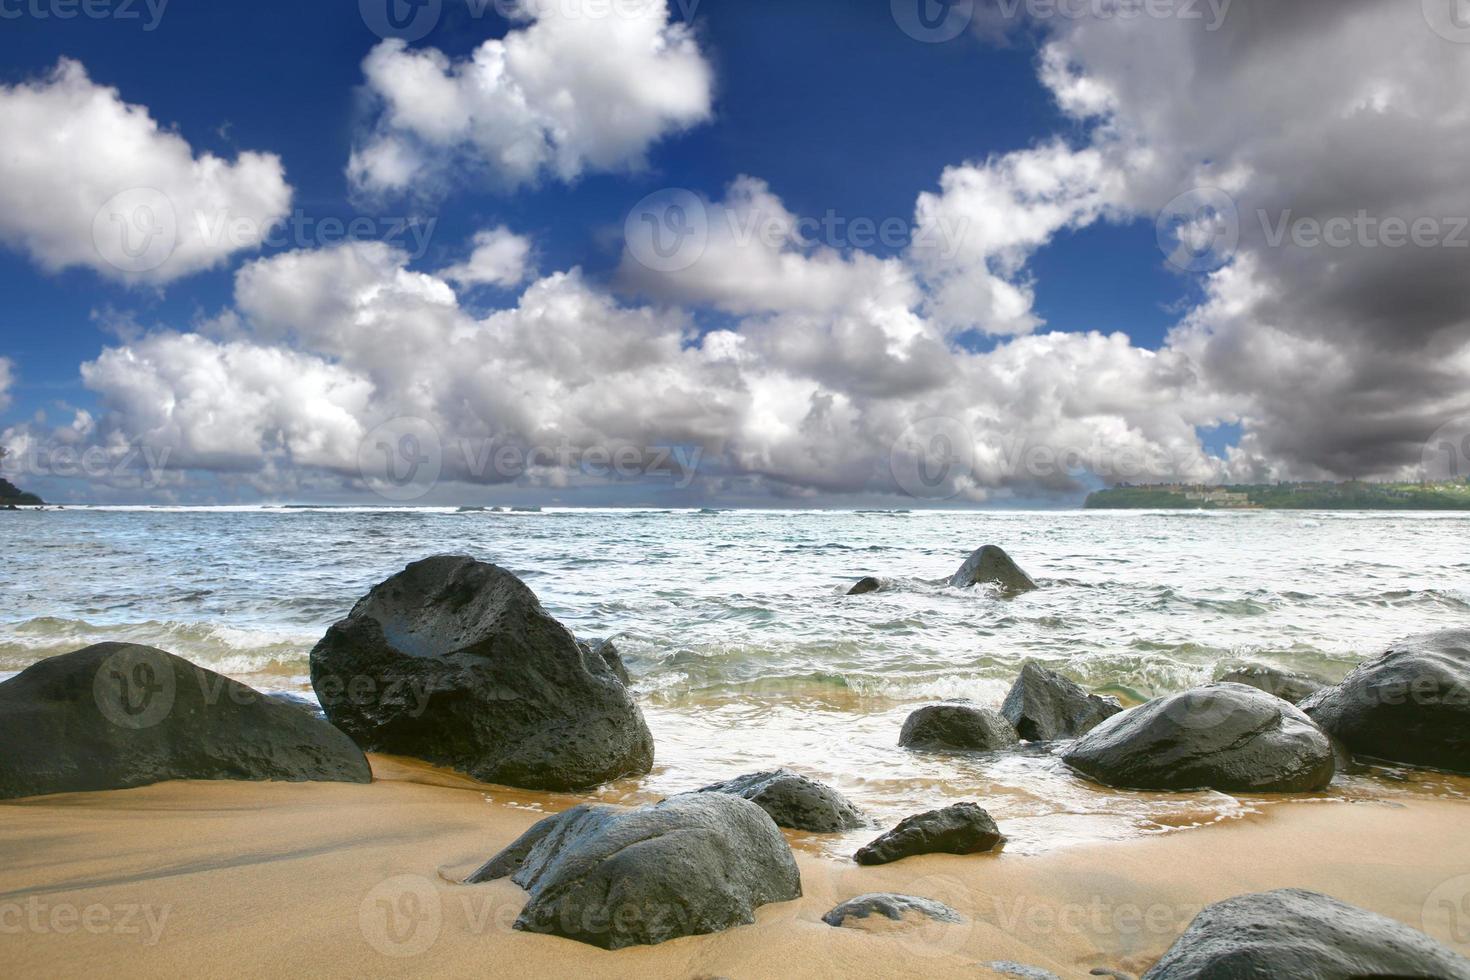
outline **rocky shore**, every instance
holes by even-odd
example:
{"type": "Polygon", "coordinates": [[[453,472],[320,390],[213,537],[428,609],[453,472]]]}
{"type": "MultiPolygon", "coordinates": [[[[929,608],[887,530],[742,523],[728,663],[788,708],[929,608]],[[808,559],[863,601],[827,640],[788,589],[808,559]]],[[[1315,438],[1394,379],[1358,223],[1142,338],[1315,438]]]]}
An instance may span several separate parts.
{"type": "MultiPolygon", "coordinates": [[[[635,956],[634,951],[755,926],[754,945],[776,908],[821,900],[817,921],[850,944],[870,941],[880,959],[901,946],[929,950],[950,969],[962,955],[976,972],[1029,977],[1062,976],[1080,964],[1078,950],[1010,942],[1008,951],[1030,959],[981,958],[967,951],[980,910],[976,893],[936,894],[934,871],[944,883],[979,881],[1025,859],[1004,857],[1005,830],[976,799],[913,815],[881,827],[838,791],[779,765],[633,807],[578,801],[610,781],[650,772],[656,748],[615,645],[575,637],[513,573],[466,556],[439,556],[415,563],[373,588],[311,651],[311,681],[325,718],[150,647],[109,643],[40,662],[0,686],[0,795],[21,813],[74,805],[105,814],[112,794],[169,795],[172,781],[294,783],[332,805],[320,813],[330,823],[358,784],[377,793],[386,758],[403,760],[395,770],[478,788],[488,801],[522,790],[558,794],[568,805],[507,837],[505,819],[495,823],[477,860],[457,834],[413,831],[417,844],[403,877],[426,883],[414,906],[451,895],[522,897],[506,928],[635,956]],[[874,835],[841,871],[823,865],[817,888],[793,841],[866,829],[874,835]],[[897,863],[917,870],[897,877],[880,870],[897,863]],[[967,938],[947,948],[954,929],[967,938]]],[[[1406,638],[1335,685],[1247,663],[1211,684],[1126,708],[1037,661],[1026,663],[1000,706],[953,701],[921,706],[893,735],[894,751],[921,753],[1049,753],[1075,778],[1123,791],[1210,792],[1289,798],[1323,792],[1345,768],[1383,762],[1470,775],[1470,629],[1406,638]]],[[[1358,887],[1327,892],[1337,879],[1296,862],[1258,889],[1212,895],[1193,918],[1150,933],[1146,944],[1081,953],[1090,969],[1155,978],[1251,975],[1284,964],[1298,976],[1396,975],[1470,978],[1470,960],[1425,933],[1351,901],[1372,893],[1358,887]]],[[[1006,597],[1044,588],[997,546],[985,546],[968,557],[946,587],[991,589],[1006,597]]],[[[1120,871],[1112,892],[1147,895],[1151,873],[1120,871]]],[[[886,580],[870,577],[849,592],[855,597],[883,590],[886,580]]],[[[821,962],[792,962],[785,973],[822,975],[821,962]]],[[[372,863],[375,847],[369,837],[352,846],[358,859],[372,863]]],[[[34,842],[39,825],[16,838],[34,842]]]]}

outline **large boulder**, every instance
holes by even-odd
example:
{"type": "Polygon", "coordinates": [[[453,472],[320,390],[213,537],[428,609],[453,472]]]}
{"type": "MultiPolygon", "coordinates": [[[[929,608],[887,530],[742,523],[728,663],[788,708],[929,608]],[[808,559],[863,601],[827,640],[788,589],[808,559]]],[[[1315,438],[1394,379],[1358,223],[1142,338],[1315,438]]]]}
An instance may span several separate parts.
{"type": "Polygon", "coordinates": [[[1034,590],[1037,586],[1030,576],[1019,567],[1004,550],[996,546],[987,545],[974,552],[951,578],[949,584],[956,587],[966,588],[979,584],[996,584],[1004,591],[1013,593],[1034,590]]]}
{"type": "Polygon", "coordinates": [[[367,750],[414,757],[459,770],[479,780],[536,789],[567,790],[586,788],[627,775],[649,772],[653,758],[653,740],[638,708],[608,660],[596,650],[580,647],[569,631],[546,611],[528,587],[507,570],[466,557],[444,556],[417,562],[373,589],[345,619],[331,627],[311,653],[311,679],[328,718],[367,750]]]}
{"type": "Polygon", "coordinates": [[[922,707],[910,714],[901,729],[899,743],[901,747],[930,751],[996,751],[1014,746],[1020,741],[1017,732],[999,712],[962,701],[954,701],[922,707]]]}
{"type": "Polygon", "coordinates": [[[1001,714],[1026,741],[1050,741],[1077,737],[1090,731],[1103,721],[1121,711],[1122,707],[1118,700],[1090,694],[1071,680],[1032,661],[1027,661],[1002,705],[1001,714]]]}
{"type": "Polygon", "coordinates": [[[756,805],[734,796],[712,793],[675,796],[655,805],[628,810],[604,805],[582,805],[542,821],[466,880],[472,884],[508,876],[532,895],[513,926],[519,930],[556,935],[608,949],[657,944],[679,937],[711,933],[754,921],[754,910],[767,903],[793,900],[801,896],[800,874],[788,844],[770,817],[756,805]]]}
{"type": "Polygon", "coordinates": [[[1243,685],[1217,684],[1153,700],[1109,719],[1071,745],[1061,757],[1069,767],[1097,782],[1115,788],[1174,791],[1212,789],[1227,792],[1306,792],[1324,789],[1334,776],[1334,756],[1329,738],[1301,710],[1267,693],[1243,685]]]}
{"type": "Polygon", "coordinates": [[[1288,672],[1262,664],[1244,664],[1228,671],[1219,678],[1219,682],[1244,684],[1267,692],[1297,705],[1315,692],[1327,686],[1327,681],[1308,675],[1288,672]]]}
{"type": "Polygon", "coordinates": [[[865,822],[861,813],[850,801],[829,787],[786,769],[750,774],[702,788],[701,793],[713,792],[734,795],[753,802],[766,812],[778,826],[816,833],[835,833],[862,827],[865,822]]]}
{"type": "Polygon", "coordinates": [[[964,919],[958,912],[943,903],[920,897],[889,893],[874,893],[862,895],[839,904],[823,916],[823,921],[830,926],[841,928],[853,928],[873,931],[920,926],[933,922],[952,924],[962,923],[964,919]]]}
{"type": "Polygon", "coordinates": [[[976,804],[966,802],[905,818],[893,829],[858,850],[855,855],[856,862],[863,865],[881,865],[918,855],[934,853],[966,855],[990,851],[1004,840],[995,822],[986,811],[976,804]]]}
{"type": "Polygon", "coordinates": [[[1470,978],[1470,962],[1429,937],[1394,920],[1317,893],[1297,888],[1235,897],[1206,907],[1142,980],[1224,980],[1257,977],[1341,978],[1414,977],[1459,980],[1470,978]]]}
{"type": "Polygon", "coordinates": [[[1386,653],[1357,667],[1340,685],[1317,692],[1300,705],[1320,725],[1356,755],[1470,774],[1470,630],[1452,630],[1410,637],[1394,644],[1386,653]]]}
{"type": "Polygon", "coordinates": [[[120,789],[179,779],[371,782],[371,770],[362,752],[346,735],[299,707],[285,703],[161,650],[132,644],[106,643],[38,662],[0,686],[0,799],[61,793],[120,789]]]}

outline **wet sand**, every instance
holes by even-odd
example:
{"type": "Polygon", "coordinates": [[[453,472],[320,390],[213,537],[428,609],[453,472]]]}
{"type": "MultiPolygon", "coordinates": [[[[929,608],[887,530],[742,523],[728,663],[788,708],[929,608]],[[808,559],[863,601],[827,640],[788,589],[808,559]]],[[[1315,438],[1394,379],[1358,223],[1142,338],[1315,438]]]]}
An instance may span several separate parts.
{"type": "Polygon", "coordinates": [[[1279,802],[1238,820],[1146,838],[1061,848],[1041,855],[929,856],[872,869],[830,859],[811,839],[791,835],[803,876],[804,898],[759,910],[756,925],[617,953],[509,928],[526,897],[508,880],[474,887],[453,884],[545,814],[576,799],[482,787],[462,778],[376,757],[374,785],[178,782],[125,791],[59,796],[0,804],[0,957],[9,976],[157,976],[182,972],[210,975],[757,978],[794,976],[985,977],[991,961],[1014,961],[1075,978],[1098,966],[1138,974],[1153,963],[1204,904],[1242,893],[1291,886],[1316,889],[1400,920],[1470,954],[1470,802],[1423,797],[1394,802],[1279,802]],[[828,927],[820,916],[843,899],[874,891],[895,891],[942,900],[966,915],[966,923],[878,933],[828,927]]]}

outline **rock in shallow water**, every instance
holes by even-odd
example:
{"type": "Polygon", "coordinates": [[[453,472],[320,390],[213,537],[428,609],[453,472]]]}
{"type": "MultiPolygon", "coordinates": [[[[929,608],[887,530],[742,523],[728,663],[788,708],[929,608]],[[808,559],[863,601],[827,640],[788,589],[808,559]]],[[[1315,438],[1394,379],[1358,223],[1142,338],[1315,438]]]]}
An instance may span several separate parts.
{"type": "Polygon", "coordinates": [[[556,935],[608,949],[657,944],[679,937],[711,933],[754,921],[754,909],[768,903],[793,900],[801,896],[800,874],[787,842],[769,816],[755,804],[731,795],[712,793],[678,795],[655,805],[628,810],[607,806],[582,805],[540,822],[468,879],[471,884],[508,876],[532,895],[514,924],[519,930],[556,935]]]}
{"type": "Polygon", "coordinates": [[[867,594],[879,591],[883,588],[883,581],[875,577],[865,577],[855,584],[846,594],[850,596],[854,596],[867,594]]]}
{"type": "Polygon", "coordinates": [[[0,799],[59,793],[120,789],[177,779],[371,782],[371,772],[363,753],[346,735],[299,707],[271,697],[163,651],[133,644],[108,643],[40,661],[0,686],[0,799]]]}
{"type": "Polygon", "coordinates": [[[865,865],[880,865],[923,854],[938,853],[965,855],[990,851],[1004,840],[995,822],[985,810],[973,803],[960,803],[945,808],[907,817],[891,830],[860,849],[854,856],[857,863],[865,865]]]}
{"type": "Polygon", "coordinates": [[[1320,725],[1356,755],[1470,774],[1470,630],[1452,630],[1410,637],[1393,644],[1386,653],[1357,667],[1341,684],[1315,693],[1300,706],[1320,725]]]}
{"type": "Polygon", "coordinates": [[[851,802],[831,788],[786,769],[747,775],[699,789],[700,793],[723,793],[738,796],[754,803],[767,812],[778,826],[816,833],[835,833],[864,826],[862,814],[851,802]]]}
{"type": "Polygon", "coordinates": [[[1247,664],[1227,672],[1219,679],[1219,683],[1238,683],[1257,688],[1296,705],[1312,694],[1326,686],[1327,682],[1311,676],[1291,673],[1261,664],[1247,664]]]}
{"type": "Polygon", "coordinates": [[[1396,921],[1320,894],[1298,888],[1236,897],[1205,908],[1157,964],[1145,974],[1143,980],[1198,980],[1202,978],[1298,977],[1309,978],[1412,977],[1464,980],[1470,977],[1470,962],[1427,936],[1396,921]]]}
{"type": "Polygon", "coordinates": [[[878,924],[872,920],[882,919],[901,927],[919,926],[931,921],[955,924],[963,922],[963,917],[953,909],[939,902],[919,897],[887,893],[874,893],[860,896],[842,903],[823,916],[823,921],[834,927],[859,928],[869,929],[878,924]]]}
{"type": "Polygon", "coordinates": [[[1062,753],[1064,763],[1091,780],[1116,788],[1175,791],[1211,789],[1227,792],[1307,792],[1325,788],[1335,773],[1331,741],[1303,712],[1283,700],[1242,684],[1217,684],[1165,697],[1111,717],[1062,753]]]}
{"type": "Polygon", "coordinates": [[[1087,733],[1103,721],[1122,710],[1122,706],[1114,699],[1090,694],[1069,679],[1032,661],[1027,661],[1002,705],[1001,713],[1023,739],[1030,741],[1050,741],[1076,737],[1087,733]]]}
{"type": "Polygon", "coordinates": [[[327,717],[366,750],[409,756],[452,767],[484,781],[537,789],[564,790],[585,788],[652,768],[653,742],[641,713],[610,664],[600,653],[580,646],[569,631],[542,608],[534,593],[509,571],[464,556],[442,556],[415,563],[375,588],[355,606],[348,618],[334,625],[311,653],[311,679],[327,717]]]}
{"type": "Polygon", "coordinates": [[[1004,550],[996,546],[988,545],[975,551],[950,579],[950,585],[961,588],[966,588],[979,584],[995,584],[1007,592],[1022,592],[1036,589],[1038,585],[1011,558],[1004,550]]]}
{"type": "Polygon", "coordinates": [[[900,747],[930,751],[995,751],[1011,747],[1019,743],[1019,735],[1006,719],[993,709],[979,707],[968,702],[957,701],[922,707],[910,714],[903,725],[899,739],[900,747]]]}

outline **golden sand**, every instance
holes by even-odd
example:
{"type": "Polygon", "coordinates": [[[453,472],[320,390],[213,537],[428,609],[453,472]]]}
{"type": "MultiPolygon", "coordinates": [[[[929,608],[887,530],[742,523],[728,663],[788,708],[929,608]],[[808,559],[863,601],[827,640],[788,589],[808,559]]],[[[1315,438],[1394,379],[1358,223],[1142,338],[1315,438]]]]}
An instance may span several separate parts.
{"type": "Polygon", "coordinates": [[[1075,978],[1098,966],[1138,974],[1154,962],[1204,904],[1242,893],[1292,886],[1315,889],[1400,920],[1470,954],[1470,802],[1425,798],[1399,804],[1283,802],[1231,823],[1122,842],[1078,846],[1040,855],[929,856],[872,869],[830,859],[795,837],[805,896],[759,910],[756,923],[717,934],[615,952],[509,928],[526,896],[508,880],[474,887],[454,883],[548,812],[574,799],[482,787],[460,777],[377,757],[373,785],[177,782],[127,791],[59,796],[0,804],[0,972],[7,976],[157,977],[174,974],[247,976],[654,977],[985,977],[991,961],[1014,961],[1075,978]],[[937,898],[963,913],[965,924],[837,930],[820,917],[841,900],[880,890],[937,898]]]}

